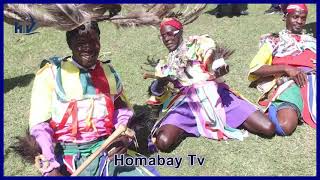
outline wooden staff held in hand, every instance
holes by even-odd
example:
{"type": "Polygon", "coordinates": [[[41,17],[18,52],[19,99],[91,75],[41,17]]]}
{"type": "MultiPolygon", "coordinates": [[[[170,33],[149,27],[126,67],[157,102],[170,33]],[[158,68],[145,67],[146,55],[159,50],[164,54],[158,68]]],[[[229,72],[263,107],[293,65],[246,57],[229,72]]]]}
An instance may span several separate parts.
{"type": "Polygon", "coordinates": [[[107,147],[111,145],[114,140],[123,135],[126,135],[130,137],[134,137],[134,131],[133,131],[125,126],[124,125],[120,125],[105,141],[100,147],[99,149],[98,149],[86,159],[87,160],[80,165],[80,167],[70,176],[77,176],[93,161],[101,152],[105,151],[107,147]]]}

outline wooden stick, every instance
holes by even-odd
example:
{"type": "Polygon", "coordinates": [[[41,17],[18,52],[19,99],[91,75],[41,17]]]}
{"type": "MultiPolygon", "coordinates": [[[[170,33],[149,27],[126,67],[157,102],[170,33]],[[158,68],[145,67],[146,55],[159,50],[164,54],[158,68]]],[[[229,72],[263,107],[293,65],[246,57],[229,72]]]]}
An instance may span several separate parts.
{"type": "Polygon", "coordinates": [[[127,130],[127,127],[123,125],[120,125],[105,141],[100,147],[99,149],[98,149],[86,159],[86,161],[81,164],[79,168],[75,169],[77,170],[70,176],[78,176],[93,160],[110,145],[110,143],[118,137],[127,130]]]}
{"type": "Polygon", "coordinates": [[[158,79],[160,77],[155,76],[154,73],[145,72],[143,75],[143,78],[146,79],[150,78],[154,79],[158,79]]]}

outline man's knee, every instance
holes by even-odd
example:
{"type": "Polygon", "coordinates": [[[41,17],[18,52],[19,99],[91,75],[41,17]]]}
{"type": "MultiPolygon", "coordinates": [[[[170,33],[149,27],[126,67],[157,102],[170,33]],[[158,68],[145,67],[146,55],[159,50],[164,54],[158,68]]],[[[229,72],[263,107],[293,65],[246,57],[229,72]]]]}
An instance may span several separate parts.
{"type": "Polygon", "coordinates": [[[260,127],[261,134],[267,137],[271,137],[274,136],[275,132],[275,126],[269,118],[265,116],[262,112],[258,111],[254,112],[257,114],[256,118],[260,118],[256,120],[259,120],[261,122],[258,127],[260,127]]]}
{"type": "Polygon", "coordinates": [[[169,137],[166,133],[161,132],[157,134],[156,139],[156,143],[155,143],[158,149],[162,152],[167,152],[167,153],[172,151],[171,147],[173,146],[172,140],[169,137]]]}
{"type": "Polygon", "coordinates": [[[262,127],[262,134],[268,137],[270,137],[274,136],[275,132],[275,125],[267,118],[265,118],[265,122],[262,127]]]}
{"type": "Polygon", "coordinates": [[[298,124],[298,117],[296,112],[292,109],[281,109],[283,110],[279,110],[277,114],[279,122],[280,125],[286,136],[287,135],[291,135],[294,131],[296,128],[298,124]]]}
{"type": "Polygon", "coordinates": [[[283,106],[280,108],[272,104],[269,108],[269,110],[268,115],[269,113],[269,118],[275,126],[276,128],[276,134],[279,135],[283,136],[287,136],[292,134],[296,128],[298,124],[298,114],[295,109],[290,106],[283,106]]]}
{"type": "Polygon", "coordinates": [[[258,111],[257,111],[250,115],[249,117],[245,122],[247,127],[249,131],[253,129],[254,129],[254,133],[258,134],[264,137],[273,137],[275,133],[275,126],[270,119],[265,116],[262,112],[258,111]]]}
{"type": "Polygon", "coordinates": [[[184,130],[174,125],[167,124],[159,128],[159,129],[156,134],[156,140],[155,144],[160,151],[165,152],[170,152],[178,146],[183,140],[186,136],[186,134],[184,130]]]}
{"type": "Polygon", "coordinates": [[[280,125],[284,132],[287,136],[292,134],[296,128],[298,123],[298,118],[286,118],[280,119],[279,117],[280,125]]]}

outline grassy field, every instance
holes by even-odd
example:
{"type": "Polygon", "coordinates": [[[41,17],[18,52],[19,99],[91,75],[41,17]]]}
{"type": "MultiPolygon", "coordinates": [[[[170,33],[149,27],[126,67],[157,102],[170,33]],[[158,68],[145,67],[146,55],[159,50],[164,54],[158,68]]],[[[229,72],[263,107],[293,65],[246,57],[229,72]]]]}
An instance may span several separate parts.
{"type": "MultiPolygon", "coordinates": [[[[252,134],[242,142],[238,141],[216,141],[203,138],[188,138],[175,150],[169,154],[159,154],[163,156],[178,156],[183,158],[183,165],[178,169],[171,167],[157,167],[161,174],[168,176],[207,176],[244,176],[248,175],[277,176],[316,176],[316,130],[304,125],[300,125],[291,137],[275,137],[271,139],[264,139],[252,134]],[[198,165],[192,166],[188,165],[187,154],[194,154],[206,158],[203,166],[198,165]]],[[[65,33],[51,29],[40,29],[38,34],[30,35],[23,35],[15,34],[13,26],[5,24],[4,29],[4,146],[5,153],[4,166],[4,176],[40,175],[34,166],[26,163],[17,155],[8,151],[8,147],[13,144],[15,136],[23,135],[28,125],[28,118],[32,85],[35,73],[39,68],[40,61],[53,55],[68,56],[70,52],[65,41],[65,33]]],[[[284,28],[284,23],[281,15],[264,15],[263,12],[271,6],[267,4],[249,4],[250,15],[230,18],[228,17],[218,18],[208,13],[202,14],[198,20],[192,24],[185,27],[184,36],[196,34],[208,34],[217,42],[236,50],[229,62],[231,71],[226,77],[228,84],[254,102],[260,94],[254,89],[248,88],[249,83],[246,78],[248,70],[248,66],[258,49],[258,42],[260,35],[271,32],[278,32],[284,28]]],[[[147,88],[151,81],[142,79],[140,67],[146,61],[148,56],[156,59],[165,57],[167,51],[158,38],[158,29],[147,27],[131,29],[117,29],[109,23],[100,23],[101,35],[101,55],[105,58],[111,59],[115,67],[121,75],[128,96],[132,104],[138,106],[143,106],[148,97],[147,88]]],[[[316,6],[311,4],[307,23],[308,27],[314,25],[316,21],[316,6]]],[[[210,12],[216,5],[210,5],[206,8],[210,12]]]]}

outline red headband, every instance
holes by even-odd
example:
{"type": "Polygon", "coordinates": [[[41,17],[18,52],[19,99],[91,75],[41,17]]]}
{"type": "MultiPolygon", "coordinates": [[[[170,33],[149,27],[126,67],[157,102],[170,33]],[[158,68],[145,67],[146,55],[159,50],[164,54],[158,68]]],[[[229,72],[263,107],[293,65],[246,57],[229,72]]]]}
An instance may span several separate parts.
{"type": "Polygon", "coordinates": [[[174,27],[178,30],[184,29],[183,28],[183,26],[181,22],[176,19],[172,18],[165,20],[161,22],[160,27],[160,29],[164,27],[166,25],[168,25],[174,27]]]}
{"type": "Polygon", "coordinates": [[[295,13],[293,12],[301,10],[307,12],[308,12],[308,9],[306,5],[304,4],[289,4],[287,7],[287,13],[295,13]]]}

